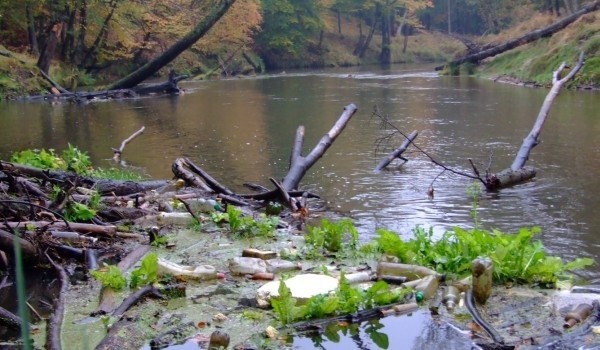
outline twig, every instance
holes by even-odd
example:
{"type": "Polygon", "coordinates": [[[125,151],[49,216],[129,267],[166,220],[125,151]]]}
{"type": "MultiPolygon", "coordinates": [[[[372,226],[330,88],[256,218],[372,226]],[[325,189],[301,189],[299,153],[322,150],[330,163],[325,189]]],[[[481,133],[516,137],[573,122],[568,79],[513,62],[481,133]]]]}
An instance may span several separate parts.
{"type": "Polygon", "coordinates": [[[165,298],[156,288],[151,285],[148,285],[135,292],[128,297],[112,312],[112,316],[120,317],[130,308],[134,305],[142,298],[147,295],[152,295],[156,296],[160,298],[165,298]]]}
{"type": "MultiPolygon", "coordinates": [[[[479,177],[457,170],[453,169],[438,161],[412,141],[410,143],[423,154],[430,159],[430,161],[436,165],[441,167],[447,171],[454,173],[454,174],[463,176],[469,178],[478,180],[485,185],[485,180],[479,177]]],[[[379,118],[387,125],[403,136],[404,138],[409,139],[409,136],[404,133],[395,126],[384,117],[379,114],[376,108],[371,114],[379,118]]]]}
{"type": "Polygon", "coordinates": [[[191,214],[191,216],[195,219],[197,223],[202,223],[202,220],[196,215],[194,213],[189,205],[186,201],[182,199],[178,199],[184,206],[187,212],[191,214]]]}
{"type": "Polygon", "coordinates": [[[48,211],[60,218],[62,219],[69,230],[72,230],[68,221],[62,215],[55,211],[51,210],[46,207],[40,205],[25,201],[15,200],[0,200],[0,204],[8,203],[23,204],[37,207],[48,211]]]}

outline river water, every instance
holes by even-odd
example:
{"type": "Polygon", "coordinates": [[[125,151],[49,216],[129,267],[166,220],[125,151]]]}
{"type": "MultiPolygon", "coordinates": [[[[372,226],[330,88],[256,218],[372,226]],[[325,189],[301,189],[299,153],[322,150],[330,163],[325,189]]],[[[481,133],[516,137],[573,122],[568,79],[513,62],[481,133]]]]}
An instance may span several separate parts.
{"type": "MultiPolygon", "coordinates": [[[[94,103],[86,105],[4,102],[0,104],[0,158],[8,159],[12,151],[30,148],[64,148],[70,143],[89,153],[95,164],[108,167],[113,148],[143,125],[146,132],[126,147],[123,158],[153,178],[171,178],[170,165],[177,157],[188,156],[228,187],[241,191],[243,182],[260,183],[269,187],[268,177],[280,178],[285,174],[296,127],[306,126],[305,150],[314,146],[339,117],[345,105],[355,103],[359,109],[340,137],[303,179],[301,186],[320,195],[330,210],[354,219],[363,239],[368,240],[379,227],[391,229],[408,238],[416,225],[431,227],[439,234],[452,226],[473,227],[472,200],[465,191],[471,180],[446,173],[434,180],[435,197],[429,200],[426,191],[441,170],[412,148],[404,154],[410,161],[377,174],[372,170],[388,150],[376,151],[377,140],[389,134],[371,117],[374,106],[404,133],[418,130],[417,144],[438,160],[455,169],[470,172],[469,157],[484,171],[491,159],[491,171],[499,171],[509,166],[523,139],[530,130],[548,90],[527,88],[467,77],[440,77],[429,67],[394,66],[386,70],[368,67],[339,70],[285,73],[253,78],[184,83],[185,95],[94,103]]],[[[600,175],[600,92],[563,90],[555,101],[541,136],[542,142],[533,151],[527,164],[539,169],[534,181],[482,197],[477,214],[483,227],[512,232],[523,226],[541,226],[540,238],[551,253],[569,259],[579,256],[596,257],[600,251],[597,236],[600,231],[599,199],[600,175]]],[[[592,282],[600,282],[600,269],[595,267],[584,274],[592,282]]],[[[389,147],[397,147],[403,140],[398,136],[390,140],[389,147]]]]}

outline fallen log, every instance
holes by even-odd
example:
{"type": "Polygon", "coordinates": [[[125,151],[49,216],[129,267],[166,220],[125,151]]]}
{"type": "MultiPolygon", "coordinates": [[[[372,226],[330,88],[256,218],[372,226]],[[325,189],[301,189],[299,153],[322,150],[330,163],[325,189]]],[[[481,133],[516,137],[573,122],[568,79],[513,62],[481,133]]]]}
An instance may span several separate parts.
{"type": "Polygon", "coordinates": [[[576,12],[544,28],[535,30],[527,33],[517,38],[508,41],[501,44],[450,62],[442,66],[435,67],[435,70],[441,70],[446,66],[456,66],[468,62],[477,64],[483,59],[494,56],[517,47],[534,41],[543,37],[547,37],[563,29],[583,15],[600,9],[600,0],[597,0],[576,12]]]}
{"type": "Polygon", "coordinates": [[[530,133],[524,140],[520,149],[511,166],[511,170],[515,171],[523,167],[529,156],[529,154],[534,147],[539,144],[539,137],[544,124],[548,116],[552,104],[554,100],[558,95],[563,85],[569,80],[574,77],[584,64],[584,54],[581,52],[577,63],[573,69],[563,78],[559,79],[560,74],[566,68],[566,64],[564,61],[557,70],[553,72],[553,85],[546,97],[537,117],[533,127],[530,133]]]}
{"type": "Polygon", "coordinates": [[[176,75],[175,71],[171,70],[168,77],[168,80],[162,83],[141,85],[135,86],[132,90],[136,93],[140,95],[157,94],[176,94],[181,93],[182,89],[178,87],[178,82],[185,79],[189,78],[189,75],[186,74],[182,75],[176,75]]]}
{"type": "Polygon", "coordinates": [[[523,142],[510,168],[508,168],[496,174],[488,174],[485,179],[484,185],[488,191],[495,191],[499,189],[512,186],[529,180],[535,177],[536,173],[535,169],[530,167],[524,167],[527,160],[532,149],[540,143],[539,137],[550,110],[551,105],[565,83],[574,77],[577,72],[583,67],[584,61],[584,56],[582,52],[577,63],[564,78],[559,79],[561,72],[565,69],[566,63],[563,62],[557,70],[553,72],[553,86],[547,95],[535,121],[533,128],[523,142]]]}
{"type": "Polygon", "coordinates": [[[376,167],[374,171],[380,171],[389,165],[394,159],[399,158],[405,162],[409,161],[406,158],[402,157],[402,153],[405,152],[408,147],[414,140],[417,137],[418,133],[416,130],[409,134],[408,136],[401,145],[401,146],[389,154],[383,159],[380,162],[376,167]]]}
{"type": "Polygon", "coordinates": [[[310,167],[316,163],[323,155],[343,130],[351,118],[358,109],[354,104],[350,104],[345,107],[343,112],[329,132],[322,137],[314,148],[310,152],[307,156],[302,156],[302,151],[304,140],[304,136],[305,130],[304,126],[299,126],[297,130],[291,156],[289,170],[282,183],[282,188],[288,191],[297,189],[299,183],[310,167]]]}
{"type": "Polygon", "coordinates": [[[17,236],[9,232],[0,229],[0,250],[4,251],[8,255],[14,259],[14,252],[13,248],[15,239],[19,242],[23,256],[25,260],[33,259],[38,257],[38,252],[36,248],[32,243],[25,239],[17,236]]]}

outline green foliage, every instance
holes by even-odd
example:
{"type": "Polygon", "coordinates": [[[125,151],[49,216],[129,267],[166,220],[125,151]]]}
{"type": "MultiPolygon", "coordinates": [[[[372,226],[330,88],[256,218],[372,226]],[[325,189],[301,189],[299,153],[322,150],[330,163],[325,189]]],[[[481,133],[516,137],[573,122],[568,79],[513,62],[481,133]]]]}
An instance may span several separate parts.
{"type": "Polygon", "coordinates": [[[272,297],[270,301],[277,318],[284,325],[290,324],[296,319],[295,312],[296,299],[292,297],[291,291],[290,290],[285,283],[285,280],[282,280],[279,285],[277,297],[272,297]]]}
{"type": "Polygon", "coordinates": [[[126,169],[112,168],[104,169],[106,168],[93,168],[89,173],[89,175],[95,178],[106,179],[119,180],[136,181],[143,180],[144,176],[132,171],[126,169]]]}
{"type": "Polygon", "coordinates": [[[296,301],[292,296],[284,281],[281,282],[279,288],[279,296],[271,299],[271,303],[278,319],[284,326],[298,320],[304,320],[342,315],[353,313],[361,309],[368,309],[376,306],[385,305],[398,302],[411,291],[407,289],[399,291],[391,291],[388,285],[384,281],[380,281],[374,284],[365,291],[351,287],[343,273],[338,288],[332,293],[321,295],[317,295],[310,298],[303,305],[297,306],[296,301]]]}
{"type": "Polygon", "coordinates": [[[93,277],[101,282],[104,287],[108,287],[118,291],[122,289],[127,285],[127,281],[118,267],[113,265],[109,265],[105,271],[99,270],[94,270],[89,272],[93,277]]]}
{"type": "Polygon", "coordinates": [[[325,252],[334,253],[349,253],[356,252],[358,247],[358,232],[350,219],[343,219],[336,222],[332,222],[326,219],[323,219],[320,226],[309,226],[307,229],[308,233],[305,237],[306,243],[309,250],[308,255],[314,258],[320,256],[325,252]]]}
{"type": "Polygon", "coordinates": [[[130,278],[130,287],[135,288],[157,282],[158,280],[158,258],[157,254],[152,252],[146,255],[142,261],[140,267],[132,271],[130,278]]]}
{"type": "Polygon", "coordinates": [[[430,267],[440,272],[462,276],[470,274],[471,261],[480,256],[489,257],[494,263],[494,279],[496,283],[502,283],[510,281],[521,283],[554,283],[559,278],[567,278],[567,272],[592,265],[594,260],[588,258],[580,259],[564,264],[560,258],[546,255],[542,243],[538,240],[534,241],[533,237],[541,231],[537,228],[522,228],[515,234],[508,234],[495,230],[490,232],[477,228],[469,230],[465,230],[458,228],[445,232],[437,241],[433,236],[433,231],[417,227],[414,231],[414,238],[406,242],[392,237],[391,232],[385,231],[379,231],[377,242],[380,249],[385,253],[395,255],[403,262],[430,267]]]}
{"type": "Polygon", "coordinates": [[[67,149],[63,150],[62,155],[62,159],[65,161],[67,169],[75,172],[82,175],[87,175],[91,169],[92,164],[89,157],[86,152],[81,151],[77,148],[68,143],[67,149]]]}
{"type": "Polygon", "coordinates": [[[70,201],[66,206],[64,215],[67,220],[72,221],[80,222],[81,221],[90,221],[96,214],[96,210],[94,210],[88,206],[84,204],[76,202],[70,201]]]}
{"type": "Polygon", "coordinates": [[[228,205],[226,215],[228,216],[225,218],[220,215],[212,217],[222,221],[223,219],[229,223],[229,228],[234,235],[241,237],[250,237],[254,236],[267,237],[272,237],[279,221],[278,217],[270,216],[269,217],[264,214],[259,215],[258,219],[248,216],[243,216],[241,211],[234,206],[228,205]]]}
{"type": "Polygon", "coordinates": [[[66,149],[62,151],[61,156],[58,156],[53,149],[45,150],[30,149],[12,153],[11,159],[12,162],[39,168],[42,169],[73,171],[78,174],[92,177],[119,180],[128,180],[135,181],[142,180],[143,176],[129,170],[114,168],[105,169],[101,168],[93,168],[89,156],[84,152],[69,143],[66,149]]]}
{"type": "Polygon", "coordinates": [[[55,154],[53,149],[46,150],[44,149],[39,150],[37,149],[30,149],[17,152],[13,153],[11,157],[12,162],[30,166],[39,168],[44,169],[65,169],[65,164],[64,160],[59,157],[55,154]]]}

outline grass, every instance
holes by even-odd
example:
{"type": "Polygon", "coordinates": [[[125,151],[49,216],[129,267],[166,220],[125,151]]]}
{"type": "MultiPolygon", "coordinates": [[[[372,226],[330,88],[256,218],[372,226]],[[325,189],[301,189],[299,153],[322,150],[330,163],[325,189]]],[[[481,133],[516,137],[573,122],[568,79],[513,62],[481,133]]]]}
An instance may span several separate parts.
{"type": "MultiPolygon", "coordinates": [[[[480,72],[481,76],[491,76],[506,75],[514,77],[522,81],[531,82],[545,86],[551,85],[552,73],[563,62],[574,64],[578,57],[578,53],[583,50],[586,56],[586,63],[575,79],[568,83],[567,87],[580,86],[588,86],[600,88],[600,29],[596,23],[600,22],[600,14],[594,13],[584,16],[563,30],[548,38],[543,38],[531,43],[504,53],[487,62],[480,72]]],[[[555,20],[547,15],[538,14],[527,21],[504,32],[500,36],[488,37],[487,41],[498,43],[521,35],[528,31],[545,26],[555,20]]]]}

